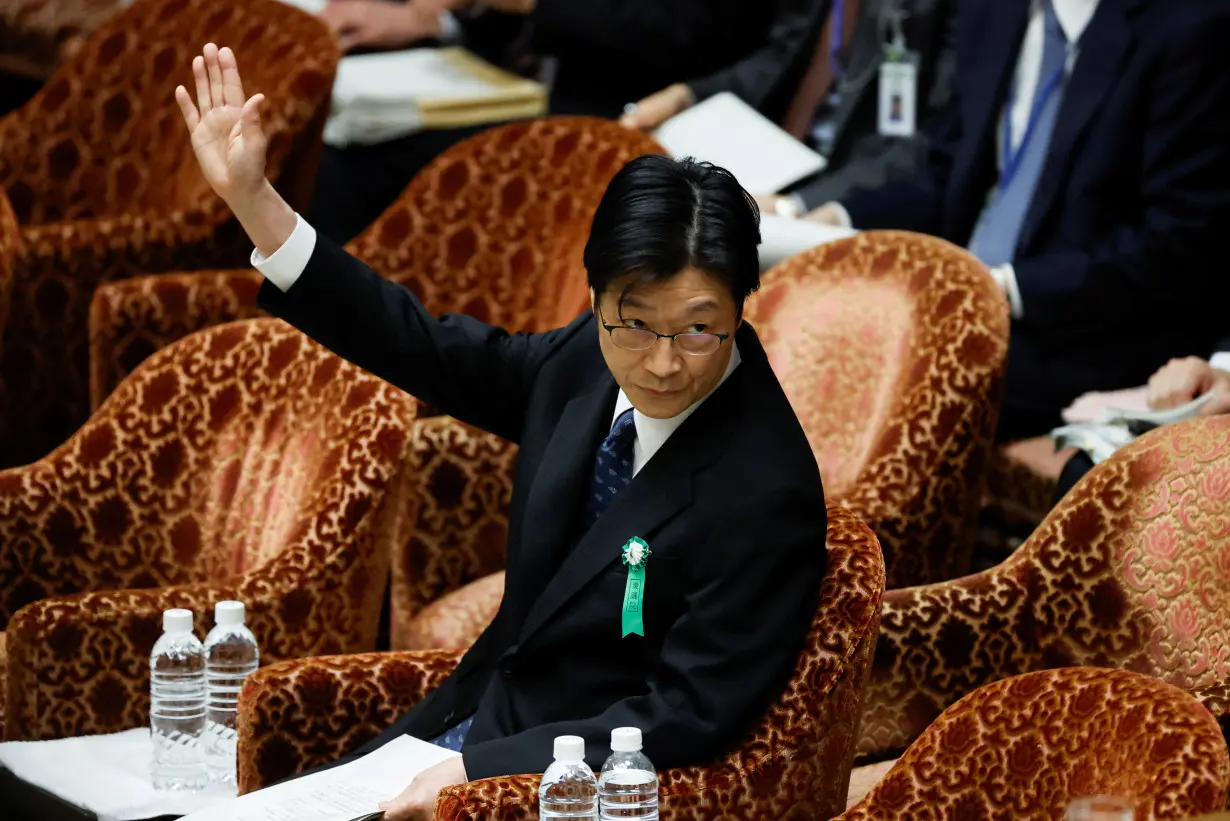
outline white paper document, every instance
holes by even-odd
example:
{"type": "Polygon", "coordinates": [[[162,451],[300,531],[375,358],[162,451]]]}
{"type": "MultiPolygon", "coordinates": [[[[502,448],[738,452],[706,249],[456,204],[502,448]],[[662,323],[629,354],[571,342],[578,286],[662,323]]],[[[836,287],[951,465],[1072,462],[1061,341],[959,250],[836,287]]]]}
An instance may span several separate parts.
{"type": "Polygon", "coordinates": [[[772,194],[826,167],[825,158],[801,143],[732,93],[722,92],[669,119],[658,128],[654,136],[675,158],[690,156],[711,162],[729,170],[747,190],[754,194],[772,194]]]}
{"type": "Polygon", "coordinates": [[[789,218],[774,214],[763,214],[761,225],[761,245],[759,249],[760,266],[763,271],[792,256],[817,246],[855,235],[855,230],[827,225],[808,220],[789,218]]]}
{"type": "Polygon", "coordinates": [[[130,821],[166,815],[183,815],[208,806],[223,805],[234,800],[235,788],[219,785],[194,793],[161,792],[153,788],[150,774],[153,746],[148,727],[118,733],[34,742],[7,742],[0,745],[0,764],[22,780],[41,788],[69,803],[93,812],[100,821],[130,821]]]}
{"type": "Polygon", "coordinates": [[[393,798],[406,788],[416,775],[434,765],[461,754],[408,736],[402,736],[357,760],[344,765],[269,787],[189,815],[183,821],[347,821],[376,810],[379,803],[393,798]]]}

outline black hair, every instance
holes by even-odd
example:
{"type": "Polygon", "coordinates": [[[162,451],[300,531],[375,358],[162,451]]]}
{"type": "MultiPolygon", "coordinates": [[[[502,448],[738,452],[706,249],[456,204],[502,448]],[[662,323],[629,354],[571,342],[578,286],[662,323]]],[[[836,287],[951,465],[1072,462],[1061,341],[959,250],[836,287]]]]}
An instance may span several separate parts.
{"type": "Polygon", "coordinates": [[[690,158],[675,160],[663,155],[646,155],[630,161],[612,179],[596,211],[584,253],[589,285],[601,297],[615,281],[635,275],[623,289],[623,297],[638,283],[668,280],[690,266],[722,279],[728,285],[740,316],[746,297],[759,287],[760,213],[754,199],[726,169],[690,158]]]}

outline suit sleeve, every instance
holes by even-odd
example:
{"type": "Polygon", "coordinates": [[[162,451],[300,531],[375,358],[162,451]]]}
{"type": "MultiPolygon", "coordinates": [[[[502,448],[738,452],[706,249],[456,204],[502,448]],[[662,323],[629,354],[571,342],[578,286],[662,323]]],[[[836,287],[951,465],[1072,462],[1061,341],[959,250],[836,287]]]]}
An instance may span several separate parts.
{"type": "Polygon", "coordinates": [[[766,42],[742,60],[712,74],[687,82],[698,102],[725,91],[732,92],[754,108],[762,109],[771,98],[779,95],[784,84],[797,80],[819,30],[819,22],[827,16],[833,0],[781,0],[766,42]]]}
{"type": "Polygon", "coordinates": [[[1084,336],[1102,332],[1105,325],[1142,320],[1141,306],[1157,306],[1176,314],[1201,310],[1217,269],[1225,267],[1224,236],[1230,224],[1230,144],[1230,61],[1225,60],[1225,43],[1230,41],[1230,15],[1209,19],[1170,41],[1147,71],[1150,81],[1142,132],[1139,217],[1110,228],[1104,240],[1093,247],[1062,249],[1017,259],[1014,265],[1022,299],[1025,321],[1052,345],[1063,345],[1077,331],[1084,336]]]}
{"type": "Polygon", "coordinates": [[[259,299],[261,307],[291,324],[333,352],[393,384],[440,411],[514,442],[520,437],[531,389],[544,361],[582,324],[580,319],[566,328],[541,334],[512,334],[463,315],[432,316],[409,290],[386,279],[324,237],[319,235],[307,266],[285,293],[268,280],[262,284],[259,299]]]}
{"type": "Polygon", "coordinates": [[[641,727],[645,752],[659,769],[697,764],[734,745],[786,686],[815,612],[817,598],[826,563],[824,504],[819,492],[796,488],[773,494],[759,494],[732,508],[727,518],[716,523],[702,552],[707,561],[697,564],[687,608],[665,638],[659,664],[647,680],[647,693],[615,702],[602,713],[586,719],[539,726],[509,737],[474,744],[463,748],[465,768],[470,780],[527,772],[542,772],[550,763],[553,738],[567,733],[585,738],[588,763],[598,764],[609,755],[610,731],[619,726],[641,727]]]}
{"type": "MultiPolygon", "coordinates": [[[[548,42],[584,43],[595,49],[633,53],[644,63],[672,71],[681,66],[703,64],[710,55],[734,48],[746,40],[746,6],[742,0],[539,0],[531,17],[538,34],[548,42]]],[[[619,66],[611,66],[613,72],[619,71],[619,66]]]]}

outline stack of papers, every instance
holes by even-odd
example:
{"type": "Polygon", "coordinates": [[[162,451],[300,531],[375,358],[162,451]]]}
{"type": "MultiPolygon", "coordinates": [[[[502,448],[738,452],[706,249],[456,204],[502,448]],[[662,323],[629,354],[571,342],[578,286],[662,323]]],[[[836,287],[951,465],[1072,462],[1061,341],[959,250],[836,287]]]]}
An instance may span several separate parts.
{"type": "Polygon", "coordinates": [[[1112,394],[1084,396],[1065,412],[1065,419],[1071,423],[1054,430],[1051,435],[1057,448],[1074,447],[1085,452],[1095,464],[1105,460],[1118,449],[1149,430],[1194,418],[1214,394],[1208,393],[1186,404],[1168,410],[1149,410],[1144,404],[1144,388],[1112,394]],[[1111,397],[1108,403],[1098,397],[1111,397]]]}
{"type": "Polygon", "coordinates": [[[814,222],[809,220],[788,218],[773,214],[763,214],[761,224],[761,245],[759,249],[760,266],[763,271],[792,256],[817,246],[855,235],[857,231],[814,222]]]}
{"type": "Polygon", "coordinates": [[[722,92],[669,119],[658,128],[654,135],[666,150],[677,158],[688,156],[711,162],[730,171],[749,192],[756,195],[765,195],[777,192],[826,168],[825,158],[801,143],[732,93],[722,92]]]}
{"type": "Polygon", "coordinates": [[[541,84],[494,67],[461,47],[407,49],[400,51],[349,56],[341,59],[333,90],[331,114],[324,131],[325,142],[337,146],[379,143],[426,129],[443,129],[486,124],[544,115],[547,109],[547,91],[541,84]]]}

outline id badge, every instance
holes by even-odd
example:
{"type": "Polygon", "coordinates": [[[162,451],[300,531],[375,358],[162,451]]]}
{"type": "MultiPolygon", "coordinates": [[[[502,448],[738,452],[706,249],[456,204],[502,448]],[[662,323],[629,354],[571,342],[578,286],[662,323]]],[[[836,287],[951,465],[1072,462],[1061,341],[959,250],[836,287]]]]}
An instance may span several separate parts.
{"type": "Polygon", "coordinates": [[[894,137],[913,137],[916,129],[917,79],[917,65],[912,54],[906,53],[894,59],[886,59],[881,65],[879,74],[878,131],[880,135],[894,137]]]}

